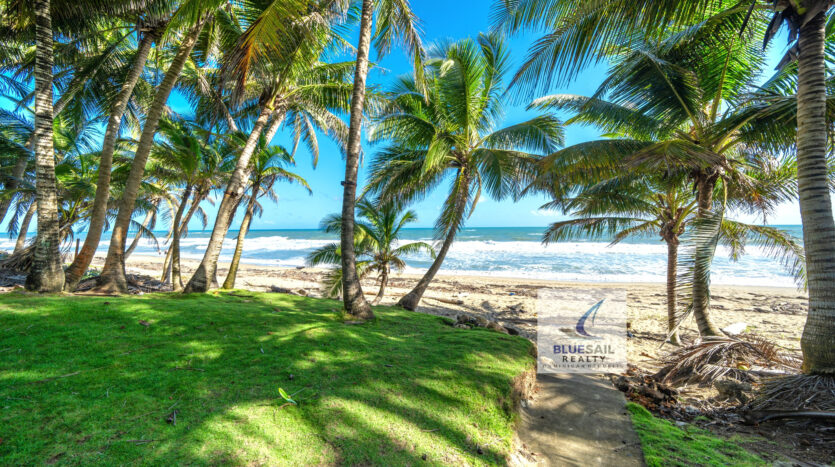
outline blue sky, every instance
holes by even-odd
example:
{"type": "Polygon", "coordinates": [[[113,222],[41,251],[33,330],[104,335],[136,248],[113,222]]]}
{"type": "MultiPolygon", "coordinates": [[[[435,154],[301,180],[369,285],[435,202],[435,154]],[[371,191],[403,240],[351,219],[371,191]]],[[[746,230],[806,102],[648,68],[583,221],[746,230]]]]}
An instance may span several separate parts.
{"type": "MultiPolygon", "coordinates": [[[[264,199],[264,214],[253,222],[252,229],[294,229],[315,228],[324,215],[341,210],[342,189],[340,182],[344,177],[344,162],[335,145],[324,135],[319,135],[320,155],[318,167],[313,170],[310,155],[305,149],[298,150],[296,171],[307,179],[313,191],[312,196],[299,186],[284,184],[276,186],[280,198],[277,204],[264,199]]],[[[412,0],[412,6],[421,20],[426,44],[442,39],[457,39],[474,36],[489,28],[490,0],[412,0]]],[[[564,217],[553,213],[537,209],[547,200],[542,197],[530,197],[515,203],[509,200],[498,202],[484,196],[467,223],[471,227],[544,226],[564,217]]],[[[397,49],[379,63],[379,67],[371,72],[368,82],[385,85],[398,75],[411,72],[411,66],[408,59],[401,50],[397,49]]],[[[419,220],[414,227],[432,227],[445,195],[445,188],[441,187],[428,198],[411,207],[417,211],[419,220]]],[[[605,67],[600,66],[588,70],[569,86],[551,91],[587,95],[592,93],[602,80],[605,67]]],[[[535,36],[510,38],[508,43],[515,69],[525,57],[529,46],[535,36]]],[[[572,126],[566,129],[566,144],[570,145],[596,138],[600,133],[591,127],[572,126]]],[[[799,211],[796,204],[781,206],[777,215],[768,220],[774,224],[800,224],[799,211]]],[[[529,117],[522,105],[507,105],[504,125],[514,124],[529,117]]],[[[175,111],[185,114],[192,113],[182,97],[174,94],[168,103],[175,111]]],[[[274,138],[273,144],[291,146],[292,140],[286,131],[274,138]]],[[[209,218],[207,229],[213,228],[215,207],[204,202],[209,218]]],[[[374,153],[375,147],[363,144],[367,160],[374,153]]],[[[199,230],[203,227],[194,219],[190,229],[199,230]]],[[[360,167],[360,179],[365,180],[366,167],[360,167]]],[[[236,219],[232,228],[237,229],[242,213],[236,219]]],[[[778,38],[774,43],[782,45],[785,41],[778,38]]],[[[356,37],[351,37],[352,42],[356,44],[356,37]]],[[[750,218],[740,220],[755,221],[750,218]]]]}
{"type": "MultiPolygon", "coordinates": [[[[304,189],[287,185],[277,187],[280,197],[279,203],[267,202],[263,216],[253,222],[253,229],[309,228],[316,227],[323,215],[341,210],[342,187],[339,183],[344,177],[344,164],[335,146],[322,136],[319,165],[316,170],[312,170],[309,154],[302,153],[297,156],[297,170],[309,181],[314,193],[310,197],[304,189]]],[[[489,28],[490,0],[416,0],[411,2],[416,13],[421,19],[426,43],[449,38],[456,39],[475,36],[489,28]]],[[[472,227],[543,226],[565,217],[551,212],[539,211],[539,207],[547,201],[543,196],[533,196],[515,203],[508,200],[498,202],[484,196],[466,225],[472,227]]],[[[372,71],[368,82],[384,85],[398,75],[412,72],[410,62],[402,50],[397,49],[378,64],[386,72],[372,71]]],[[[415,227],[431,227],[436,219],[446,191],[443,186],[428,198],[411,207],[417,211],[419,220],[415,227]]],[[[599,66],[588,70],[568,87],[552,91],[586,95],[592,93],[602,81],[605,67],[599,66]]],[[[535,36],[511,38],[508,43],[514,64],[513,71],[522,62],[535,36]]],[[[566,132],[566,144],[570,145],[599,137],[596,129],[571,125],[566,132]]],[[[799,209],[796,205],[785,205],[769,222],[775,224],[800,224],[799,209]]],[[[529,118],[522,105],[507,105],[504,125],[514,124],[529,118]]],[[[274,144],[290,144],[289,135],[276,136],[274,144]]],[[[364,148],[367,157],[373,154],[374,148],[365,143],[364,148]]],[[[366,177],[366,167],[360,167],[360,180],[366,177]]],[[[778,37],[773,43],[782,45],[785,41],[778,37]]],[[[740,219],[753,222],[754,218],[740,219]]]]}

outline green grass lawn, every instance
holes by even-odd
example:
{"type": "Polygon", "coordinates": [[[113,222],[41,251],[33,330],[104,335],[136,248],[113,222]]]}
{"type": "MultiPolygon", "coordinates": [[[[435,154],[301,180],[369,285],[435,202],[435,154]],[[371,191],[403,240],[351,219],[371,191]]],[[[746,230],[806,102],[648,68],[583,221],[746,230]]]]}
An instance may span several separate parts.
{"type": "Polygon", "coordinates": [[[43,297],[16,293],[0,296],[0,464],[183,464],[310,465],[333,464],[502,464],[511,447],[514,416],[511,387],[515,378],[533,367],[529,341],[485,330],[458,330],[444,323],[443,318],[384,307],[376,308],[378,320],[361,325],[343,324],[338,302],[282,295],[236,292],[195,296],[167,295],[115,298],[57,296],[43,297]],[[285,405],[277,389],[283,388],[299,405],[285,405]],[[165,420],[176,410],[176,425],[165,420]]]}
{"type": "Polygon", "coordinates": [[[766,461],[742,448],[734,439],[728,440],[716,437],[707,431],[691,425],[680,428],[668,421],[654,417],[646,408],[634,403],[629,403],[627,407],[631,414],[633,425],[641,441],[646,463],[649,467],[708,466],[748,466],[769,465],[766,461]]]}

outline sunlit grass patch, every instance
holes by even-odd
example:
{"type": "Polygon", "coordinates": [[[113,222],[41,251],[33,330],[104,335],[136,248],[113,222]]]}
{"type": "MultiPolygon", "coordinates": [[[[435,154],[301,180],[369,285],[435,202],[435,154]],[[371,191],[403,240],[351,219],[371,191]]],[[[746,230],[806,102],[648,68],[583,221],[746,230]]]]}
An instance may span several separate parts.
{"type": "Polygon", "coordinates": [[[236,292],[201,295],[148,295],[140,297],[110,298],[8,294],[0,298],[0,464],[208,464],[266,464],[270,465],[353,464],[400,465],[421,462],[486,464],[503,463],[511,448],[514,412],[507,407],[514,378],[533,367],[529,341],[489,331],[455,329],[437,317],[390,308],[377,308],[378,320],[361,325],[347,325],[340,319],[338,302],[274,294],[236,292]],[[277,391],[282,387],[297,405],[289,404],[277,391]]]}
{"type": "Polygon", "coordinates": [[[733,440],[726,440],[713,435],[707,431],[691,425],[679,427],[666,420],[655,418],[646,408],[634,403],[628,403],[627,407],[631,415],[633,425],[641,441],[646,463],[651,467],[689,466],[693,465],[714,466],[739,465],[767,465],[764,460],[748,451],[733,440]]]}

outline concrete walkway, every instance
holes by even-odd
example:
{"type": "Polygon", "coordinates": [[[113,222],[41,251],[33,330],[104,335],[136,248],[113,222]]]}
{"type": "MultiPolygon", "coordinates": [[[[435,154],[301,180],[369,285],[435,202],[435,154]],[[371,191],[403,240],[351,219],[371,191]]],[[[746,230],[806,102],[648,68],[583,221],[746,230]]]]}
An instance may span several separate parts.
{"type": "Polygon", "coordinates": [[[522,411],[517,432],[519,448],[523,451],[513,459],[519,465],[558,466],[604,466],[627,467],[644,465],[640,443],[625,407],[626,402],[622,393],[614,388],[607,376],[582,374],[562,374],[550,375],[538,374],[537,379],[538,392],[522,411]]]}

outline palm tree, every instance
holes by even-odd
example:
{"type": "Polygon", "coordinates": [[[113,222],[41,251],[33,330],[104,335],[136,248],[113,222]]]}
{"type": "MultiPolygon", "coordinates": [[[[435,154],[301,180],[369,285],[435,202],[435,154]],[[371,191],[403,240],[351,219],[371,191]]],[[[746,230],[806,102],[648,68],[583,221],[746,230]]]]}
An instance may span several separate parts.
{"type": "Polygon", "coordinates": [[[211,189],[217,182],[217,173],[215,169],[220,166],[223,158],[219,150],[212,144],[205,141],[205,131],[192,122],[181,120],[164,119],[160,121],[158,142],[153,149],[151,156],[152,161],[147,172],[158,179],[168,180],[174,184],[182,184],[182,190],[176,211],[171,224],[171,257],[173,286],[175,290],[183,290],[180,269],[180,241],[182,233],[183,219],[187,206],[191,200],[194,208],[202,200],[199,196],[211,189]],[[196,195],[193,201],[191,196],[196,195]]]}
{"type": "MultiPolygon", "coordinates": [[[[678,266],[679,250],[683,234],[697,218],[697,200],[681,179],[663,178],[613,174],[610,178],[588,187],[567,198],[557,195],[555,200],[543,206],[543,209],[561,208],[564,213],[570,213],[572,219],[551,224],[543,236],[543,243],[557,242],[574,238],[610,238],[612,245],[634,236],[658,235],[668,248],[666,282],[668,336],[670,342],[676,345],[680,343],[677,330],[682,319],[677,309],[678,266]]],[[[781,261],[796,276],[802,277],[801,262],[803,249],[788,233],[772,227],[746,224],[724,218],[720,230],[720,241],[730,247],[732,260],[737,260],[748,243],[762,245],[770,255],[781,261]]]]}
{"type": "Polygon", "coordinates": [[[265,196],[274,201],[279,200],[274,190],[275,182],[284,181],[299,183],[312,193],[305,179],[294,173],[288,171],[283,167],[296,164],[293,157],[285,148],[278,146],[267,146],[266,139],[262,138],[259,142],[259,146],[251,160],[250,177],[250,192],[244,217],[239,230],[235,249],[228,273],[223,285],[223,289],[233,289],[243,249],[244,241],[249,229],[253,216],[259,215],[262,211],[258,203],[258,198],[265,196]]]}
{"type": "Polygon", "coordinates": [[[835,347],[831,344],[835,336],[835,222],[832,211],[827,162],[828,121],[827,114],[826,56],[825,51],[827,15],[833,4],[832,0],[799,0],[795,2],[774,2],[781,10],[776,13],[766,35],[766,44],[783,22],[790,26],[792,40],[796,36],[797,42],[789,53],[791,59],[797,58],[797,132],[798,188],[807,265],[809,300],[809,311],[801,341],[804,372],[812,374],[835,374],[835,347]]]}
{"type": "Polygon", "coordinates": [[[438,271],[458,232],[476,207],[483,189],[496,200],[518,194],[519,183],[542,155],[554,151],[563,141],[563,130],[559,120],[547,112],[528,120],[502,128],[496,128],[502,116],[503,79],[508,65],[508,57],[503,41],[495,35],[482,35],[476,40],[467,39],[453,44],[443,44],[433,49],[429,55],[425,94],[421,92],[414,79],[405,77],[400,79],[392,93],[392,104],[376,120],[368,139],[374,142],[388,140],[392,144],[377,154],[373,163],[368,191],[379,193],[384,201],[395,200],[405,203],[424,197],[447,178],[451,180],[450,190],[436,224],[436,237],[442,244],[436,259],[412,291],[399,301],[399,306],[414,311],[432,279],[438,271]]]}
{"type": "Polygon", "coordinates": [[[35,71],[35,111],[34,140],[37,180],[37,222],[38,226],[35,250],[31,269],[26,279],[26,289],[42,292],[60,292],[64,285],[64,275],[60,252],[60,237],[58,217],[58,200],[52,130],[53,116],[53,32],[50,0],[35,0],[34,5],[36,32],[35,46],[36,50],[35,71]]]}
{"type": "MultiPolygon", "coordinates": [[[[435,258],[435,249],[426,242],[413,242],[400,244],[399,238],[405,226],[418,220],[416,213],[411,210],[405,210],[396,203],[375,204],[367,200],[359,200],[357,204],[357,215],[355,244],[353,249],[358,258],[357,267],[359,279],[362,279],[372,273],[377,271],[380,288],[371,305],[378,305],[384,296],[392,268],[400,272],[407,266],[402,256],[426,253],[435,258]]],[[[306,261],[312,266],[329,265],[337,266],[324,279],[325,295],[329,297],[337,297],[342,291],[341,245],[336,243],[331,243],[310,253],[306,261]]],[[[321,228],[329,233],[339,234],[342,228],[342,216],[334,213],[321,221],[321,228]]]]}
{"type": "Polygon", "coordinates": [[[804,369],[809,373],[831,374],[835,365],[835,352],[829,344],[835,335],[835,223],[827,181],[827,127],[826,123],[825,46],[826,18],[833,4],[831,0],[747,1],[683,0],[671,1],[639,0],[619,0],[603,2],[580,0],[551,1],[547,0],[496,0],[494,12],[494,25],[512,33],[525,29],[546,29],[550,33],[537,41],[516,77],[516,82],[525,86],[530,93],[546,92],[552,85],[572,79],[589,65],[602,62],[609,53],[641,35],[655,35],[662,30],[695,23],[710,17],[745,10],[748,17],[743,25],[765,24],[764,12],[772,9],[776,11],[764,34],[766,45],[784,22],[790,27],[790,40],[797,41],[781,64],[798,60],[797,129],[798,184],[807,260],[809,299],[809,313],[801,342],[804,355],[804,369]]]}
{"type": "Polygon", "coordinates": [[[373,313],[363,293],[357,272],[355,255],[352,249],[354,245],[354,217],[358,170],[361,147],[361,136],[366,94],[366,83],[369,65],[369,57],[375,13],[377,20],[375,40],[378,56],[382,56],[388,52],[394,40],[399,38],[413,57],[414,70],[420,84],[422,80],[423,66],[421,62],[424,54],[416,17],[411,10],[408,0],[362,0],[359,30],[359,41],[356,50],[356,63],[351,104],[345,176],[343,183],[342,227],[340,236],[341,256],[343,275],[343,301],[346,312],[356,318],[363,319],[373,318],[373,313]]]}
{"type": "Polygon", "coordinates": [[[143,73],[154,42],[159,40],[165,22],[149,18],[138,22],[137,33],[140,37],[132,64],[117,96],[112,105],[102,145],[95,199],[89,227],[82,247],[66,271],[66,290],[72,291],[87,271],[97,250],[106,221],[110,191],[111,174],[116,143],[122,126],[122,119],[135,88],[143,73]]]}
{"type": "Polygon", "coordinates": [[[133,160],[130,173],[126,181],[117,216],[113,226],[109,248],[103,269],[99,279],[99,290],[107,292],[125,292],[127,288],[124,256],[127,233],[133,216],[136,200],[144,173],[146,163],[153,147],[156,131],[170,94],[178,80],[181,72],[203,28],[213,17],[214,12],[200,7],[199,3],[187,3],[183,5],[191,8],[179,9],[168,24],[169,32],[181,27],[186,31],[167,70],[154,95],[154,99],[148,110],[133,160]]]}
{"type": "Polygon", "coordinates": [[[338,72],[341,68],[319,63],[318,58],[334,37],[329,29],[334,17],[329,1],[321,8],[296,0],[290,2],[277,0],[267,5],[238,40],[238,46],[227,55],[225,67],[234,79],[232,96],[241,98],[254,93],[256,99],[257,118],[246,142],[242,147],[228,182],[203,259],[186,287],[186,292],[204,292],[211,287],[224,239],[246,187],[249,163],[262,134],[266,135],[268,144],[289,115],[293,114],[303,122],[303,127],[294,127],[297,139],[304,135],[315,148],[315,128],[339,135],[344,124],[332,114],[330,110],[345,106],[343,76],[338,72]],[[261,62],[253,62],[253,57],[268,54],[261,62]],[[288,24],[277,31],[266,26],[288,24]]]}
{"type": "MultiPolygon", "coordinates": [[[[543,164],[557,163],[548,169],[558,180],[564,164],[585,159],[587,172],[576,172],[593,183],[601,166],[611,170],[641,169],[646,173],[687,173],[697,194],[698,218],[717,217],[717,222],[702,224],[705,238],[718,234],[726,196],[716,200],[717,186],[727,190],[756,192],[758,186],[744,170],[753,158],[769,154],[772,148],[749,138],[751,133],[763,133],[762,126],[769,127],[775,115],[775,109],[743,105],[720,113],[721,108],[743,102],[746,92],[756,86],[761,55],[737,35],[746,17],[744,11],[714,18],[687,29],[645,42],[634,39],[608,56],[613,63],[604,81],[593,96],[556,95],[539,98],[532,107],[578,112],[571,121],[594,125],[606,131],[623,137],[589,142],[566,149],[549,157],[543,164]]],[[[699,248],[693,266],[692,309],[702,336],[720,335],[709,316],[709,270],[713,254],[711,248],[699,248]]],[[[777,201],[791,199],[791,192],[778,193],[777,201]]],[[[779,109],[791,113],[792,109],[783,102],[779,109]]],[[[765,213],[774,206],[762,206],[765,213]]]]}

